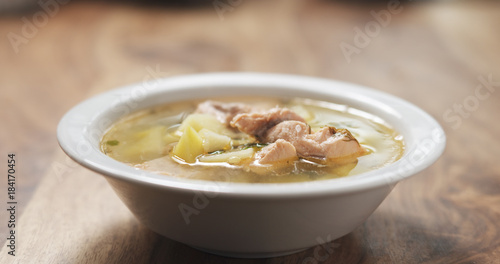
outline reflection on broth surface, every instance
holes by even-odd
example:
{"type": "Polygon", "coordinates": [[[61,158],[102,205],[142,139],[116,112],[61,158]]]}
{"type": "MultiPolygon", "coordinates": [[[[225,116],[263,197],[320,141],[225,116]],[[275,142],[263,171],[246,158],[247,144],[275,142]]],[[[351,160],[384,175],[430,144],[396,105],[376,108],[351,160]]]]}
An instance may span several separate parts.
{"type": "Polygon", "coordinates": [[[404,147],[402,136],[393,130],[379,118],[365,112],[342,105],[320,101],[296,98],[284,100],[260,97],[226,98],[209,101],[200,100],[174,103],[141,111],[121,119],[110,128],[102,139],[101,148],[106,155],[140,169],[177,177],[206,180],[257,183],[298,182],[334,178],[357,174],[383,167],[399,159],[403,153],[404,147]]]}

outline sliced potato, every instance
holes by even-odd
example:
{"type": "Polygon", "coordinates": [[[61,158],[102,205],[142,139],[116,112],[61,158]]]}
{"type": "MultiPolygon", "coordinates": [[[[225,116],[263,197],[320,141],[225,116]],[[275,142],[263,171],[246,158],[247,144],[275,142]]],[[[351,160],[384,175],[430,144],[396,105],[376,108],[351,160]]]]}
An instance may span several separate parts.
{"type": "Polygon", "coordinates": [[[231,138],[227,136],[216,133],[208,129],[204,128],[197,133],[202,137],[203,141],[203,145],[205,153],[211,152],[219,150],[224,150],[230,148],[231,144],[231,138]]]}
{"type": "Polygon", "coordinates": [[[192,114],[187,116],[185,120],[182,123],[178,130],[179,133],[184,133],[187,127],[191,127],[197,132],[205,128],[219,134],[225,134],[229,129],[214,116],[209,114],[192,114]]]}
{"type": "Polygon", "coordinates": [[[232,164],[238,164],[242,161],[249,158],[252,158],[255,152],[253,148],[248,148],[248,149],[226,152],[221,154],[203,155],[198,159],[202,162],[226,162],[232,164]]]}
{"type": "Polygon", "coordinates": [[[187,126],[184,131],[183,135],[180,138],[178,144],[174,147],[173,152],[174,155],[188,163],[194,163],[199,155],[204,154],[203,142],[201,138],[193,127],[187,126]]]}

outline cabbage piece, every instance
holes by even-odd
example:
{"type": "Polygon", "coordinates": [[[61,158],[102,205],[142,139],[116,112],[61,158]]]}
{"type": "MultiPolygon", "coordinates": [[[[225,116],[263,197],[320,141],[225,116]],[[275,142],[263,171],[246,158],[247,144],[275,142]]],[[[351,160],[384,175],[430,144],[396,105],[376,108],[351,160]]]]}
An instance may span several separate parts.
{"type": "Polygon", "coordinates": [[[123,159],[129,162],[142,161],[154,159],[165,155],[165,145],[164,136],[166,132],[166,127],[162,126],[155,126],[150,128],[136,133],[132,135],[133,140],[127,142],[123,142],[123,144],[117,144],[117,148],[121,151],[119,152],[123,159]]]}
{"type": "Polygon", "coordinates": [[[243,160],[247,159],[252,158],[255,152],[253,148],[249,148],[247,149],[234,151],[230,151],[219,154],[216,154],[204,155],[199,158],[199,161],[204,162],[226,162],[230,164],[238,164],[242,162],[243,160]]]}
{"type": "Polygon", "coordinates": [[[307,124],[308,123],[313,120],[314,117],[312,113],[303,106],[301,105],[295,105],[290,108],[290,109],[306,120],[307,124]]]}

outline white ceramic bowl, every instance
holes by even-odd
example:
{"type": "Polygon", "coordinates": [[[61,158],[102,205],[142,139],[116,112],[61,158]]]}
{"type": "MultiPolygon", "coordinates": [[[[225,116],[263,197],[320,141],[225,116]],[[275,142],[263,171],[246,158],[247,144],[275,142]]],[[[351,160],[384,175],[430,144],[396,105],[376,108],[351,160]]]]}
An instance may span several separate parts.
{"type": "Polygon", "coordinates": [[[105,176],[117,194],[140,222],[161,235],[199,249],[217,254],[236,257],[266,257],[290,254],[340,237],[350,232],[365,221],[390,192],[396,183],[428,167],[442,154],[445,146],[445,136],[441,127],[433,118],[417,107],[401,99],[378,91],[352,84],[322,79],[287,75],[251,73],[217,73],[175,77],[129,86],[104,93],[84,101],[69,111],[61,120],[58,127],[58,140],[63,150],[73,159],[82,165],[105,176]],[[174,178],[138,170],[117,161],[103,154],[99,148],[100,139],[108,127],[119,118],[131,112],[156,105],[182,100],[224,96],[230,95],[255,95],[304,97],[345,104],[376,115],[385,120],[404,136],[406,149],[402,158],[389,166],[362,174],[336,179],[299,183],[260,184],[222,183],[174,178]]]}

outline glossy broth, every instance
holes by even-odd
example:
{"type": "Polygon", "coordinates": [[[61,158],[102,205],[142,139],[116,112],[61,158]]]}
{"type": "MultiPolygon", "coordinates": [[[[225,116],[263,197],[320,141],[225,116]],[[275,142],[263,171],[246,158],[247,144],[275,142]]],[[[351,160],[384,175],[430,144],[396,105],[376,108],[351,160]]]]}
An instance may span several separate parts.
{"type": "MultiPolygon", "coordinates": [[[[176,177],[215,181],[258,183],[297,182],[327,179],[348,176],[358,174],[383,167],[399,159],[404,151],[404,144],[402,136],[395,131],[380,118],[362,111],[345,106],[321,101],[295,98],[286,100],[259,97],[251,98],[235,98],[215,99],[221,102],[240,102],[253,105],[268,109],[277,106],[289,108],[305,118],[313,132],[325,126],[348,129],[366,151],[366,154],[352,161],[338,163],[301,159],[286,168],[258,170],[251,169],[248,162],[239,164],[232,164],[225,162],[202,162],[198,160],[191,164],[181,161],[171,154],[172,150],[178,142],[179,138],[176,133],[182,122],[188,115],[194,111],[201,100],[175,103],[143,110],[123,118],[114,124],[104,135],[101,144],[101,148],[104,153],[114,159],[128,164],[137,168],[176,177]]],[[[254,139],[248,135],[235,133],[233,137],[236,147],[249,146],[258,151],[261,147],[252,143],[254,139]]]]}

